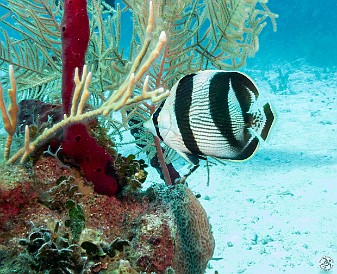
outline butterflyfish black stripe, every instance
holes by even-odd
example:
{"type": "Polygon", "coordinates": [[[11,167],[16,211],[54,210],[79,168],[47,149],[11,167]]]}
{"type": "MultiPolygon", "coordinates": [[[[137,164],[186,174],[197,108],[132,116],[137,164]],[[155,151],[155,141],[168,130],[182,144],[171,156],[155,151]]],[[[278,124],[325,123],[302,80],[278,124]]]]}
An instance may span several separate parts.
{"type": "Polygon", "coordinates": [[[204,154],[200,150],[194,137],[189,118],[189,114],[191,106],[192,101],[193,83],[193,79],[196,74],[191,74],[182,78],[179,82],[177,86],[176,93],[176,98],[174,108],[175,113],[178,127],[183,139],[184,144],[189,151],[194,154],[204,154]]]}
{"type": "Polygon", "coordinates": [[[228,96],[230,87],[231,73],[225,72],[220,72],[215,74],[213,78],[210,80],[209,91],[210,112],[214,123],[217,128],[218,128],[222,135],[228,142],[233,148],[241,149],[242,147],[241,143],[235,138],[233,130],[231,126],[232,125],[229,110],[228,96]]]}
{"type": "Polygon", "coordinates": [[[249,78],[242,74],[237,72],[229,72],[230,81],[241,108],[243,114],[244,120],[246,124],[248,124],[252,121],[250,121],[251,115],[247,114],[253,102],[257,100],[259,94],[257,88],[249,78]],[[255,98],[252,97],[252,92],[253,94],[255,98]]]}
{"type": "Polygon", "coordinates": [[[164,100],[157,109],[154,113],[152,117],[152,119],[156,132],[157,136],[163,141],[163,139],[160,133],[158,125],[158,117],[161,110],[162,109],[165,102],[165,100],[164,100]]]}
{"type": "Polygon", "coordinates": [[[271,107],[269,103],[266,103],[263,108],[266,118],[266,122],[264,127],[261,133],[261,137],[265,140],[266,140],[269,132],[274,120],[274,115],[272,111],[271,107]]]}

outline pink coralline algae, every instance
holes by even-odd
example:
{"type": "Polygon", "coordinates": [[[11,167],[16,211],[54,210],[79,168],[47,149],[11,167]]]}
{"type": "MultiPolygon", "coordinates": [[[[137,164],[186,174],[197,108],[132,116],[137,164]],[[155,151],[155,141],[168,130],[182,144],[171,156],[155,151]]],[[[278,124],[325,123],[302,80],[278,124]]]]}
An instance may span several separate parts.
{"type": "Polygon", "coordinates": [[[37,198],[37,194],[35,190],[32,185],[32,180],[28,177],[26,181],[21,182],[19,177],[14,173],[10,174],[6,174],[6,171],[2,171],[2,177],[0,180],[0,229],[10,230],[14,224],[16,218],[24,211],[25,207],[31,204],[36,202],[37,198]]]}

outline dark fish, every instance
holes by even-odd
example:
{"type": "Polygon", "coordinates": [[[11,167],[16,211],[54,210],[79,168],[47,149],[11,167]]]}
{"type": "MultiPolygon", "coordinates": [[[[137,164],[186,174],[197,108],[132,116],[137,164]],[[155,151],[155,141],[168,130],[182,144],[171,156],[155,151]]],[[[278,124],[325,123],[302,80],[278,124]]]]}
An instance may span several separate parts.
{"type": "Polygon", "coordinates": [[[167,145],[176,151],[186,160],[196,166],[200,163],[198,159],[207,156],[231,160],[245,160],[252,156],[257,149],[260,139],[266,140],[274,119],[274,115],[269,102],[260,107],[256,104],[259,94],[257,87],[249,77],[239,72],[229,72],[218,70],[208,70],[184,76],[172,87],[170,94],[147,122],[143,125],[167,145]]]}

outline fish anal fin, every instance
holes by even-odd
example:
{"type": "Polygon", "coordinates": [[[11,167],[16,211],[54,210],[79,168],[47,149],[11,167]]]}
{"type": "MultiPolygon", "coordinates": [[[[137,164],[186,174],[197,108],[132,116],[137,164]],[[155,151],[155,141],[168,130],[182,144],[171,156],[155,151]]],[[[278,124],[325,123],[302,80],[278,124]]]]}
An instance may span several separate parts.
{"type": "Polygon", "coordinates": [[[257,149],[258,148],[259,140],[257,137],[254,137],[249,143],[233,160],[240,160],[238,161],[246,160],[253,156],[253,155],[257,149]]]}

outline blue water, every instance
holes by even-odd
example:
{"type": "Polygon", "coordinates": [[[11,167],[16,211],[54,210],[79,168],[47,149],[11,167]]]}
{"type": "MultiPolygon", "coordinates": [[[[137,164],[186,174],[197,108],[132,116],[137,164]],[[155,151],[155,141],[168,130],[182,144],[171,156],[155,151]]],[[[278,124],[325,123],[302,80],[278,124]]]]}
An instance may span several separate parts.
{"type": "Polygon", "coordinates": [[[265,28],[260,37],[260,50],[256,56],[257,60],[253,59],[249,61],[249,64],[259,61],[290,62],[303,58],[312,65],[323,66],[333,66],[337,64],[337,2],[333,0],[321,1],[312,0],[288,1],[276,1],[270,0],[268,6],[272,12],[279,14],[277,21],[277,32],[273,32],[270,24],[265,28]]]}
{"type": "MultiPolygon", "coordinates": [[[[320,2],[314,0],[288,1],[269,0],[268,6],[271,11],[279,15],[277,19],[277,31],[274,33],[272,29],[272,25],[269,19],[267,20],[268,24],[260,36],[260,49],[254,58],[248,60],[248,65],[253,65],[260,62],[270,62],[271,59],[274,62],[292,62],[298,59],[303,58],[312,65],[323,66],[333,66],[337,64],[337,2],[333,0],[329,0],[320,2]]],[[[0,16],[4,14],[4,9],[0,7],[0,16]]],[[[3,4],[6,0],[0,0],[3,4]]],[[[114,1],[117,3],[122,1],[114,1]]]]}

